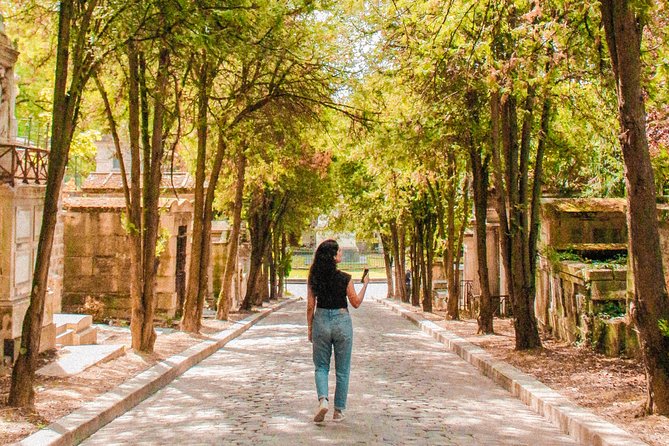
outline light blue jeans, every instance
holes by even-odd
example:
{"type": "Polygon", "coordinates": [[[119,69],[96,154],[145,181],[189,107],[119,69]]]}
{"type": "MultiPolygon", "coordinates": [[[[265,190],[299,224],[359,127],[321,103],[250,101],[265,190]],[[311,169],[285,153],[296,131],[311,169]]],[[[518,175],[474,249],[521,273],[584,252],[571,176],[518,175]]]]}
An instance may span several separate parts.
{"type": "Polygon", "coordinates": [[[313,320],[312,337],[313,359],[315,370],[315,379],[318,398],[328,398],[328,377],[333,346],[334,350],[336,377],[336,383],[334,405],[335,409],[342,410],[346,408],[350,371],[353,334],[351,318],[347,309],[330,309],[316,308],[313,320]]]}

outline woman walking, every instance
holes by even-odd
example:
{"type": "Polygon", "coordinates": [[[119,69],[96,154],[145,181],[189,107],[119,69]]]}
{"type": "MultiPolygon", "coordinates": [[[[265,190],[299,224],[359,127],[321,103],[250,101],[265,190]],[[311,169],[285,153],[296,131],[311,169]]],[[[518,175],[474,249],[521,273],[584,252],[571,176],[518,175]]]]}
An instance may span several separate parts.
{"type": "Polygon", "coordinates": [[[340,421],[344,418],[348,389],[353,336],[352,324],[348,309],[348,300],[355,309],[362,304],[369,279],[367,275],[363,280],[363,285],[359,293],[356,293],[350,274],[341,271],[336,267],[342,258],[342,252],[335,240],[329,239],[318,245],[309,273],[307,291],[308,303],[307,308],[308,338],[312,343],[316,388],[319,401],[319,406],[313,422],[322,422],[328,410],[328,377],[333,347],[334,349],[336,380],[333,421],[340,421]]]}

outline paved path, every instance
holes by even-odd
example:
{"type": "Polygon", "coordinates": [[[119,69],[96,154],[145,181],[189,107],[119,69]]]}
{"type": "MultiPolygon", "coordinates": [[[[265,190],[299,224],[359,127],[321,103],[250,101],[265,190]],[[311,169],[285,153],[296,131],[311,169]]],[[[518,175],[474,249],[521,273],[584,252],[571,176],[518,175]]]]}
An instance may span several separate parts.
{"type": "MultiPolygon", "coordinates": [[[[576,444],[520,402],[479,374],[476,370],[406,321],[378,303],[367,300],[359,310],[351,309],[355,333],[351,383],[346,421],[339,423],[332,423],[329,412],[324,425],[315,425],[311,420],[317,404],[309,344],[306,340],[305,305],[303,300],[271,315],[221,350],[191,369],[171,384],[98,432],[83,443],[87,445],[135,445],[139,444],[204,445],[264,444],[281,445],[315,444],[466,445],[569,445],[576,444]]],[[[334,386],[334,371],[331,371],[331,394],[334,386]]]]}

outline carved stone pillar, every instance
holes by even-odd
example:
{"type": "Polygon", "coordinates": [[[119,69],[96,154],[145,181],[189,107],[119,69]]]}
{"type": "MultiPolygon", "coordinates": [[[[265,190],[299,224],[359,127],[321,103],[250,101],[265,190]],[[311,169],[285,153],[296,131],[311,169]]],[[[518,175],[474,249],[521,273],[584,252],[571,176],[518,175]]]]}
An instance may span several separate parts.
{"type": "Polygon", "coordinates": [[[12,140],[15,135],[16,130],[15,107],[15,101],[16,89],[14,75],[14,67],[19,53],[13,47],[10,40],[4,33],[0,23],[0,141],[5,141],[12,140]]]}

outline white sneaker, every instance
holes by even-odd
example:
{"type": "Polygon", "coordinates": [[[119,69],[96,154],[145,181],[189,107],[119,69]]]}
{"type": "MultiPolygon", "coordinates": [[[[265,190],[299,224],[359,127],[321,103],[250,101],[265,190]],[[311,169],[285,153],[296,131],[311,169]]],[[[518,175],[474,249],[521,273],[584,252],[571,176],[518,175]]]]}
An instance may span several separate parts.
{"type": "Polygon", "coordinates": [[[322,398],[320,401],[319,407],[313,421],[316,422],[323,422],[325,418],[325,416],[328,411],[328,401],[326,398],[322,398]]]}
{"type": "Polygon", "coordinates": [[[346,417],[344,413],[342,411],[335,409],[333,417],[333,421],[338,422],[343,421],[346,417]]]}

